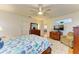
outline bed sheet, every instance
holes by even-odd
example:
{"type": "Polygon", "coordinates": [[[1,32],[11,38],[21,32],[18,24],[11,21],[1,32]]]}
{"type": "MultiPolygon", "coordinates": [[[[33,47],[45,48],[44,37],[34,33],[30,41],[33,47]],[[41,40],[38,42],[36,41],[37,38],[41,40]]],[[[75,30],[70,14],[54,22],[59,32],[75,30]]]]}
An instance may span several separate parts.
{"type": "Polygon", "coordinates": [[[0,54],[40,54],[44,51],[50,46],[51,46],[51,42],[50,44],[48,40],[46,39],[48,38],[44,38],[36,35],[22,35],[20,36],[19,36],[14,39],[9,39],[9,40],[4,42],[4,44],[3,48],[0,49],[0,54]]]}

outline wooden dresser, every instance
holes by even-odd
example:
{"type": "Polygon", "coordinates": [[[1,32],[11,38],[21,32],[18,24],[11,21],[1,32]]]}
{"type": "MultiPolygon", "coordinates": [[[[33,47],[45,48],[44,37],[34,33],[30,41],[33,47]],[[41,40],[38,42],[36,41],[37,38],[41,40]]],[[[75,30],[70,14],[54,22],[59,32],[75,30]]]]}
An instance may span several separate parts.
{"type": "Polygon", "coordinates": [[[59,42],[60,38],[61,34],[62,33],[58,32],[51,31],[50,34],[50,38],[53,39],[58,40],[59,42]]]}
{"type": "Polygon", "coordinates": [[[79,27],[74,27],[74,41],[73,52],[75,54],[79,54],[79,27]]]}
{"type": "Polygon", "coordinates": [[[29,34],[34,34],[40,36],[40,30],[35,29],[31,29],[33,30],[30,30],[29,34]]]}

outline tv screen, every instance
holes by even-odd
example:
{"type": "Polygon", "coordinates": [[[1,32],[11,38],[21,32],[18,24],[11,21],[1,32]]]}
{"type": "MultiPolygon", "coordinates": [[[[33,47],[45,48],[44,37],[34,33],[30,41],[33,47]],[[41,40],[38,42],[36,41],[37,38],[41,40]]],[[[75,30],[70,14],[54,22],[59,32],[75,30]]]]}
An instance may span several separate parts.
{"type": "Polygon", "coordinates": [[[54,28],[54,30],[64,30],[64,25],[55,25],[54,28]]]}
{"type": "Polygon", "coordinates": [[[64,30],[64,25],[60,25],[59,28],[59,30],[64,30]]]}
{"type": "Polygon", "coordinates": [[[57,25],[55,25],[54,28],[54,30],[59,30],[59,26],[57,25]]]}

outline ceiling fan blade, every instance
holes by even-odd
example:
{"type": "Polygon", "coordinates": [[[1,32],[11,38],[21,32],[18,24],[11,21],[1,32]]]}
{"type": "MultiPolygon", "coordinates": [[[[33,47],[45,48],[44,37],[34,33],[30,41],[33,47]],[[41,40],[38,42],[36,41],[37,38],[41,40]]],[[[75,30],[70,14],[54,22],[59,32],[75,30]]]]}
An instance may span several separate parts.
{"type": "Polygon", "coordinates": [[[44,9],[43,11],[44,13],[47,12],[51,12],[51,9],[44,9]]]}
{"type": "Polygon", "coordinates": [[[48,16],[49,14],[49,12],[44,12],[44,16],[48,16]]]}
{"type": "Polygon", "coordinates": [[[47,9],[46,11],[51,11],[51,9],[47,9]]]}
{"type": "Polygon", "coordinates": [[[32,9],[29,11],[37,11],[39,9],[34,8],[36,9],[32,9]]]}

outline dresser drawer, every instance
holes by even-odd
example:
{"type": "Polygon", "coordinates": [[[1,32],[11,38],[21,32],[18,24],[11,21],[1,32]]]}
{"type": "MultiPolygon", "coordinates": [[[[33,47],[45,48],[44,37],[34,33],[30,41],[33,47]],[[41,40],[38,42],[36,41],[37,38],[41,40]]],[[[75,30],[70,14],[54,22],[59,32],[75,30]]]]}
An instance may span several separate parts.
{"type": "Polygon", "coordinates": [[[50,37],[51,39],[60,40],[60,34],[61,36],[60,32],[50,32],[50,37]]]}

